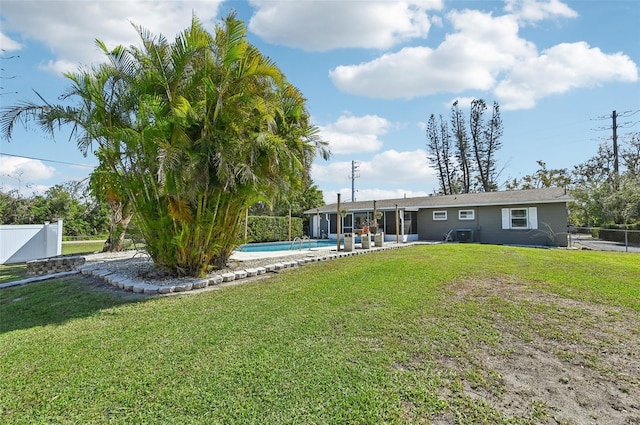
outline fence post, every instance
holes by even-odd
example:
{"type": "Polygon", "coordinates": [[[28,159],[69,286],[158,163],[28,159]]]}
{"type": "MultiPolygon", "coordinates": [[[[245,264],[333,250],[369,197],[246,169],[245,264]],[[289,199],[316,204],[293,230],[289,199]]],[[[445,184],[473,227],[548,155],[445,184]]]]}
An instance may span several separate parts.
{"type": "Polygon", "coordinates": [[[44,257],[48,257],[53,255],[50,255],[49,242],[49,234],[50,230],[49,227],[50,223],[49,221],[45,221],[43,225],[44,239],[44,257]]]}
{"type": "Polygon", "coordinates": [[[62,253],[62,245],[63,225],[63,219],[58,219],[57,224],[57,228],[56,239],[57,237],[56,246],[56,254],[54,255],[61,255],[62,253]]]}
{"type": "Polygon", "coordinates": [[[624,230],[625,240],[625,252],[628,252],[628,229],[626,229],[624,230]]]}

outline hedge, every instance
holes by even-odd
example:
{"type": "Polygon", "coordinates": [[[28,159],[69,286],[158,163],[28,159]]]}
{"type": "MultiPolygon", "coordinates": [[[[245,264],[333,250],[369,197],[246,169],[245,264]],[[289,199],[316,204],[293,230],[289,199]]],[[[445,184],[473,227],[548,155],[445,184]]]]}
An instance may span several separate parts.
{"type": "Polygon", "coordinates": [[[640,244],[640,224],[631,225],[607,226],[607,228],[601,228],[599,231],[599,238],[604,240],[622,243],[625,244],[625,230],[628,230],[627,235],[627,243],[632,244],[640,244]]]}
{"type": "MultiPolygon", "coordinates": [[[[248,216],[247,238],[247,242],[262,242],[285,241],[289,240],[288,228],[289,228],[289,217],[259,216],[248,216]]],[[[291,222],[291,240],[297,237],[303,237],[303,219],[298,217],[292,217],[291,222]]]]}

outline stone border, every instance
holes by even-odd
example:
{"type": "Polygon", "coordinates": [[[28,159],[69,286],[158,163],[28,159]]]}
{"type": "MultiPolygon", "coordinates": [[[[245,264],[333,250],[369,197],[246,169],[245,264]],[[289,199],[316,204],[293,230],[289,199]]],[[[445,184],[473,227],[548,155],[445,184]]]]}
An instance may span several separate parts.
{"type": "Polygon", "coordinates": [[[346,252],[333,252],[327,255],[291,260],[283,260],[265,266],[212,275],[201,279],[187,279],[182,283],[163,285],[158,285],[137,281],[126,276],[101,268],[99,264],[93,265],[84,265],[77,268],[80,273],[100,279],[110,285],[129,292],[153,295],[180,293],[217,286],[224,283],[233,282],[270,273],[279,273],[291,268],[295,268],[311,262],[318,262],[381,251],[400,248],[413,245],[409,242],[401,245],[397,244],[369,249],[363,249],[346,252]]]}

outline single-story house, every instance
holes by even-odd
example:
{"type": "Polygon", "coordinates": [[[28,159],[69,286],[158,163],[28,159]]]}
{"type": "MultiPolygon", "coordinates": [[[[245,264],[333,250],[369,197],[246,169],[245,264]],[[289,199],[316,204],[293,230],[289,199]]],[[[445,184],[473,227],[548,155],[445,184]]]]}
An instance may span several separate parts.
{"type": "Polygon", "coordinates": [[[384,241],[442,241],[473,242],[495,244],[567,246],[568,204],[573,199],[564,188],[534,189],[431,196],[370,201],[340,202],[340,212],[336,203],[305,211],[309,218],[310,237],[337,239],[337,219],[341,219],[341,235],[354,232],[366,225],[370,225],[377,215],[378,232],[384,232],[384,241]]]}

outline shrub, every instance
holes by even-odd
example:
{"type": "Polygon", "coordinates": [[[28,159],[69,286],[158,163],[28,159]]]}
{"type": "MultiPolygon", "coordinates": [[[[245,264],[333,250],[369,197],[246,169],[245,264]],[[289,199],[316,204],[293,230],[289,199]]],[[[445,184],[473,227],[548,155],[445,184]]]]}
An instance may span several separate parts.
{"type": "MultiPolygon", "coordinates": [[[[249,216],[247,234],[248,242],[264,242],[283,241],[289,239],[288,229],[289,225],[289,217],[259,216],[249,216]]],[[[292,217],[291,228],[291,239],[303,236],[303,220],[298,217],[292,217]]]]}

